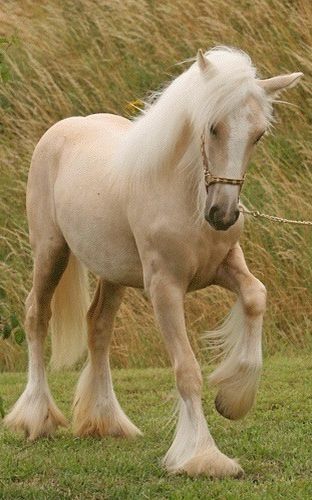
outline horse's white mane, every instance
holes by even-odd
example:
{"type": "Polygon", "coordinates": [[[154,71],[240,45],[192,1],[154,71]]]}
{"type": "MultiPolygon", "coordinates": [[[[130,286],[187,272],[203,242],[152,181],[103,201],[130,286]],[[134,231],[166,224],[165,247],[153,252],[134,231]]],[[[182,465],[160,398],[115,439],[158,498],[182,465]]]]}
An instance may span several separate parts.
{"type": "Polygon", "coordinates": [[[198,169],[193,168],[200,160],[200,135],[205,127],[209,130],[210,126],[215,123],[241,103],[247,94],[255,95],[263,105],[263,111],[269,123],[272,111],[271,104],[256,80],[256,70],[247,54],[239,50],[227,47],[217,47],[206,52],[205,56],[213,65],[213,72],[204,77],[196,61],[183,73],[175,79],[163,90],[153,95],[152,101],[134,121],[133,125],[122,139],[116,161],[119,177],[136,184],[136,178],[139,184],[143,182],[142,175],[148,183],[148,178],[153,179],[156,173],[173,167],[167,160],[171,158],[179,138],[186,123],[190,124],[193,132],[193,139],[192,143],[179,162],[178,168],[198,175],[198,169]]]}

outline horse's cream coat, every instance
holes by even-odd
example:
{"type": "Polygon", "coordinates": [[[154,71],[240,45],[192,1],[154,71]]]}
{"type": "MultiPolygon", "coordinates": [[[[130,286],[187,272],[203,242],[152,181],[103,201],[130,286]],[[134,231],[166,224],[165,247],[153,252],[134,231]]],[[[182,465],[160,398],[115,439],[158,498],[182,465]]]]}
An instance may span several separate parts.
{"type": "Polygon", "coordinates": [[[89,359],[78,384],[74,407],[74,430],[79,435],[113,435],[134,436],[140,433],[121,409],[113,389],[109,365],[109,347],[115,316],[121,301],[124,286],[145,288],[150,297],[174,369],[179,396],[179,417],[176,435],[164,461],[168,471],[215,476],[238,476],[242,472],[238,463],[220,452],[209,432],[201,404],[202,379],[200,370],[189,343],[185,327],[183,302],[186,292],[215,284],[228,288],[237,294],[238,300],[229,319],[220,330],[210,334],[213,343],[221,347],[226,357],[210,378],[219,388],[216,405],[222,415],[235,419],[245,415],[254,401],[261,367],[261,331],[265,302],[265,288],[249,271],[238,243],[243,225],[242,215],[236,222],[239,186],[214,184],[205,190],[200,144],[201,131],[206,130],[207,152],[211,170],[217,175],[240,177],[244,174],[254,143],[269,125],[271,114],[271,89],[275,92],[294,83],[301,74],[286,75],[267,81],[257,80],[249,58],[241,52],[222,48],[208,52],[206,57],[200,53],[198,62],[169,85],[146,113],[133,122],[121,117],[107,114],[68,118],[51,127],[39,142],[34,152],[27,190],[27,208],[31,243],[34,253],[34,277],[32,290],[27,300],[26,328],[29,348],[29,380],[25,391],[5,420],[14,429],[24,429],[31,439],[48,434],[65,421],[52,399],[46,380],[43,361],[43,344],[51,314],[50,305],[53,296],[53,325],[57,328],[53,340],[53,361],[56,366],[71,363],[82,351],[82,340],[75,336],[87,301],[84,291],[85,276],[80,262],[99,277],[98,288],[87,315],[89,359]],[[209,220],[212,208],[218,216],[208,224],[203,215],[209,220]],[[215,230],[223,225],[229,228],[225,231],[215,230]]]}

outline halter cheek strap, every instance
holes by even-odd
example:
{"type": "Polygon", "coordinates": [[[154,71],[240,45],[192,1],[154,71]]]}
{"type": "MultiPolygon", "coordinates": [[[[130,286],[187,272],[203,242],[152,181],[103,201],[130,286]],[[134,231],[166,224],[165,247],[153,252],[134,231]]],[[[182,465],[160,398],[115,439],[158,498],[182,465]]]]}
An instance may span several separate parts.
{"type": "Polygon", "coordinates": [[[212,174],[209,168],[209,164],[207,155],[206,151],[205,140],[205,129],[201,136],[201,149],[202,159],[204,167],[204,175],[205,185],[207,190],[210,185],[220,183],[224,184],[237,185],[242,186],[245,180],[245,175],[240,179],[234,179],[216,176],[212,174]]]}

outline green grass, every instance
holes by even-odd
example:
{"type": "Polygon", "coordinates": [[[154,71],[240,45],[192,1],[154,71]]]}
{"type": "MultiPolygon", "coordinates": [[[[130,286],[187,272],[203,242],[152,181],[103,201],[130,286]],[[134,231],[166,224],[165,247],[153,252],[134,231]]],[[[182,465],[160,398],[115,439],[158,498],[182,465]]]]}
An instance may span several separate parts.
{"type": "MultiPolygon", "coordinates": [[[[263,376],[256,407],[244,421],[232,423],[219,416],[213,408],[213,396],[206,386],[204,399],[205,410],[212,433],[221,449],[231,456],[239,457],[246,474],[241,480],[210,480],[206,478],[191,479],[184,476],[168,476],[160,466],[160,459],[166,451],[172,438],[173,428],[168,423],[174,402],[171,373],[166,369],[115,370],[113,374],[117,393],[121,403],[128,414],[144,433],[144,437],[132,442],[119,439],[78,439],[73,437],[69,430],[59,431],[54,438],[28,443],[22,437],[0,428],[0,498],[13,499],[124,499],[200,499],[204,498],[221,499],[312,499],[311,419],[312,405],[311,389],[312,363],[309,356],[279,356],[266,359],[263,376]]],[[[78,373],[50,374],[51,389],[60,407],[68,416],[73,389],[78,373]]],[[[24,374],[6,373],[0,375],[0,391],[6,411],[23,389],[26,378],[24,374]]]]}

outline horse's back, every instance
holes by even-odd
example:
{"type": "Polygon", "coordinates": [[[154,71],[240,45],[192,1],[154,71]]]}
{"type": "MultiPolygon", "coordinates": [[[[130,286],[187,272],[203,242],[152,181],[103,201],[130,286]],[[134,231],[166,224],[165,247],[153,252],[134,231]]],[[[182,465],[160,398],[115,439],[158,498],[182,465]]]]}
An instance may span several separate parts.
{"type": "MultiPolygon", "coordinates": [[[[77,116],[66,118],[52,125],[44,134],[39,141],[33,153],[31,170],[37,168],[43,155],[53,163],[53,159],[62,151],[64,147],[69,148],[77,143],[82,147],[88,146],[88,142],[91,148],[93,141],[101,141],[104,147],[104,143],[113,140],[117,140],[121,133],[125,132],[132,123],[125,118],[117,115],[100,113],[91,115],[85,117],[77,116]]],[[[50,162],[48,167],[52,168],[50,162]]]]}

